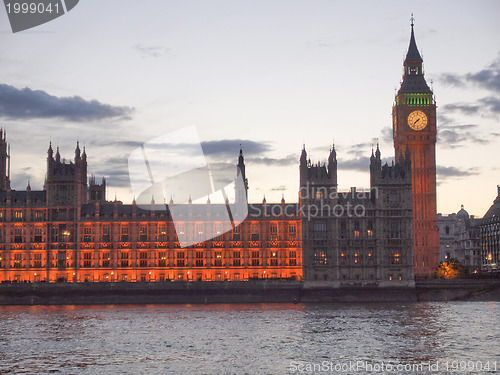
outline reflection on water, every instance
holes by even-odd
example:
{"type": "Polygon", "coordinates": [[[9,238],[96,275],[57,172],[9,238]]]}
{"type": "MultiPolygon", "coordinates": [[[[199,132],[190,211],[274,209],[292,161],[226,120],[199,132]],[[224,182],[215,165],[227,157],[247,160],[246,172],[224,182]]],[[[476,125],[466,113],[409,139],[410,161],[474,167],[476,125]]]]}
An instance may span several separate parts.
{"type": "MultiPolygon", "coordinates": [[[[303,373],[315,364],[345,365],[359,361],[375,365],[383,363],[406,365],[425,363],[439,363],[439,371],[423,371],[435,373],[446,373],[444,365],[451,366],[451,361],[473,361],[500,365],[498,346],[500,339],[500,302],[458,302],[454,303],[337,304],[291,305],[284,304],[234,305],[67,306],[0,307],[0,373],[123,374],[185,373],[192,374],[272,374],[303,373]]],[[[385,373],[376,369],[358,373],[385,373]]]]}

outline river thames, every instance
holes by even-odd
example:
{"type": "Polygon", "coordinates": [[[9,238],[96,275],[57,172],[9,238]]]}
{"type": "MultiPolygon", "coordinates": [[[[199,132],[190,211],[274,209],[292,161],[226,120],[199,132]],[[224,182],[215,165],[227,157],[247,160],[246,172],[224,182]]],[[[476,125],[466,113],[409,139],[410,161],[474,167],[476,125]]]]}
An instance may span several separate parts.
{"type": "Polygon", "coordinates": [[[417,303],[328,304],[143,305],[85,306],[22,306],[0,307],[0,373],[32,374],[284,374],[341,373],[377,374],[398,373],[414,374],[421,373],[445,374],[460,373],[488,374],[500,371],[500,302],[461,302],[439,303],[421,302],[417,303]]]}

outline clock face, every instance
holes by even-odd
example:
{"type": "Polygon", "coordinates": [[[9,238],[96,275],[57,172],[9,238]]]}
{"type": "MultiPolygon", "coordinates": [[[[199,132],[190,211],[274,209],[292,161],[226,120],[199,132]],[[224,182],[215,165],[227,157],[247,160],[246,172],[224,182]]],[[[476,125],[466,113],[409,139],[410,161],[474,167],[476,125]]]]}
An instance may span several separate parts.
{"type": "Polygon", "coordinates": [[[408,125],[409,125],[411,129],[418,131],[423,129],[427,126],[428,120],[428,119],[425,113],[419,110],[418,110],[411,112],[408,117],[408,125]]]}

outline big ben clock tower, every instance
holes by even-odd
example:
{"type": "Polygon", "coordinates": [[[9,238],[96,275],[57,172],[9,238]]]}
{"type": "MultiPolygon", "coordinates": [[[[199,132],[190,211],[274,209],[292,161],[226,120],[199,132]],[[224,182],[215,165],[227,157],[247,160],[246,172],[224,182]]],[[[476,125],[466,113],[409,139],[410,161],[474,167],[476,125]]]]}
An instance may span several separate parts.
{"type": "Polygon", "coordinates": [[[411,22],[411,35],[409,47],[404,63],[404,71],[402,84],[396,96],[392,112],[393,120],[393,136],[396,160],[402,155],[409,151],[411,159],[413,214],[413,236],[414,272],[416,278],[431,278],[439,259],[439,231],[437,223],[436,180],[436,161],[435,150],[437,129],[436,124],[436,106],[432,92],[425,80],[423,70],[423,60],[416,46],[413,27],[413,16],[411,22]]]}

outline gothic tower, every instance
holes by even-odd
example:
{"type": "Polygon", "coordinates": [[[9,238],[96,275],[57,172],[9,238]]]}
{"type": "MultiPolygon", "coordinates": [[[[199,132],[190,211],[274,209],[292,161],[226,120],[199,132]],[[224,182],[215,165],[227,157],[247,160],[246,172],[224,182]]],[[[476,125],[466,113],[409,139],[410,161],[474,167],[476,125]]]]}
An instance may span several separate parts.
{"type": "Polygon", "coordinates": [[[436,105],[433,93],[425,81],[423,69],[423,60],[417,48],[414,33],[412,16],[410,44],[404,63],[404,70],[402,84],[396,96],[392,111],[393,121],[393,136],[396,160],[406,153],[408,147],[411,160],[413,214],[414,265],[416,278],[429,278],[433,276],[434,270],[439,260],[439,232],[437,224],[436,175],[436,105]]]}
{"type": "Polygon", "coordinates": [[[6,135],[2,128],[0,130],[0,191],[7,191],[10,187],[10,147],[6,140],[6,135]]]}
{"type": "Polygon", "coordinates": [[[313,164],[307,158],[307,153],[304,145],[300,159],[299,171],[300,175],[299,206],[304,209],[302,216],[303,280],[338,280],[338,272],[334,265],[337,257],[338,239],[336,235],[338,223],[332,209],[338,205],[337,164],[336,152],[334,146],[330,150],[327,164],[313,164]]]}
{"type": "Polygon", "coordinates": [[[244,190],[237,187],[239,186],[235,184],[235,201],[238,203],[245,203],[247,202],[248,190],[248,181],[246,177],[246,172],[243,153],[242,149],[240,144],[240,149],[237,167],[237,176],[241,174],[244,186],[244,190]]]}
{"type": "Polygon", "coordinates": [[[67,220],[70,219],[75,220],[81,205],[87,203],[87,156],[85,150],[81,154],[78,142],[76,143],[75,154],[74,161],[69,161],[61,160],[61,156],[58,148],[54,159],[51,143],[48,150],[46,186],[47,203],[50,208],[49,213],[49,218],[54,219],[58,218],[67,220]]]}

